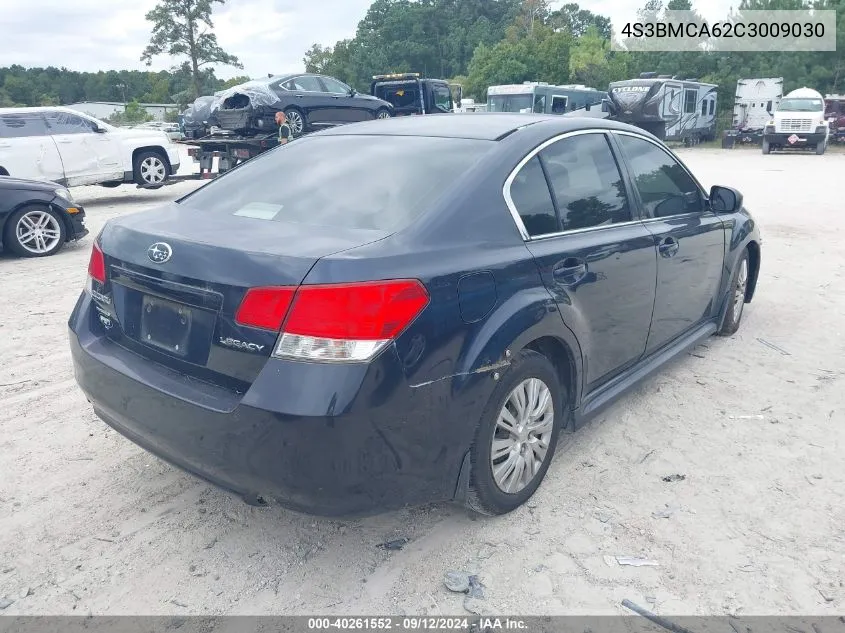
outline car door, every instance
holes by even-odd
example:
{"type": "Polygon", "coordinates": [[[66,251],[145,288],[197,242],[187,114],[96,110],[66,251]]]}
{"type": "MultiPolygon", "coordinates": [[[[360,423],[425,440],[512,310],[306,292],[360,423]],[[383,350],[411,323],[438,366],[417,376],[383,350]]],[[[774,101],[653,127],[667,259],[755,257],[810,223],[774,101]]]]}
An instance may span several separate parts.
{"type": "Polygon", "coordinates": [[[704,191],[683,165],[660,144],[637,134],[617,131],[616,136],[627,164],[642,213],[644,225],[652,235],[658,250],[657,283],[653,317],[646,353],[653,352],[712,316],[718,311],[717,298],[722,274],[725,246],[725,228],[721,218],[710,209],[704,191]]]}
{"type": "Polygon", "coordinates": [[[323,127],[333,122],[330,113],[335,102],[331,98],[329,94],[325,92],[318,78],[313,75],[301,75],[290,80],[295,89],[293,103],[305,112],[309,124],[318,127],[323,127]]]}
{"type": "Polygon", "coordinates": [[[101,181],[103,176],[99,164],[96,147],[93,141],[95,134],[91,128],[80,116],[60,111],[47,111],[44,115],[48,125],[49,132],[57,146],[65,169],[65,178],[69,186],[76,186],[96,183],[101,181]]]}
{"type": "Polygon", "coordinates": [[[351,88],[338,80],[327,76],[321,76],[320,80],[325,91],[330,97],[332,102],[328,118],[334,123],[343,123],[367,120],[374,118],[374,111],[368,108],[369,100],[350,95],[351,88]]]}
{"type": "Polygon", "coordinates": [[[65,184],[65,176],[61,158],[55,143],[48,133],[46,122],[40,112],[16,113],[0,114],[0,168],[13,177],[36,179],[43,179],[65,184]]]}
{"type": "Polygon", "coordinates": [[[627,187],[605,131],[570,133],[545,146],[514,174],[508,188],[512,209],[518,213],[528,238],[526,245],[535,258],[545,285],[555,300],[564,323],[577,337],[583,353],[585,395],[639,360],[646,347],[655,295],[656,255],[653,237],[634,214],[627,187]]]}

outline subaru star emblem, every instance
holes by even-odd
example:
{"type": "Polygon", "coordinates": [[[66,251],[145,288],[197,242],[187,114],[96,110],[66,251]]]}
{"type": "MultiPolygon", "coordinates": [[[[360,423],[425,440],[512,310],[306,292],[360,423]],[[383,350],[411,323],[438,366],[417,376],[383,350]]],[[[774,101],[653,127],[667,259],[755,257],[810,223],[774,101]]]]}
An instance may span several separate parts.
{"type": "Polygon", "coordinates": [[[168,261],[172,255],[172,249],[167,243],[159,242],[150,246],[147,252],[148,257],[153,263],[162,264],[168,261]]]}

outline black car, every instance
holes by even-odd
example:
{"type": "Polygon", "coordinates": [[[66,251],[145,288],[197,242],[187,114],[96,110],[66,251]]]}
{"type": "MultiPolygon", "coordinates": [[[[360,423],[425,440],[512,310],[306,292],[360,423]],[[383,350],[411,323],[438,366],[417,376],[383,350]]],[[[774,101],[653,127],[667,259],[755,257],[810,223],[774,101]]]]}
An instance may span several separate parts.
{"type": "Polygon", "coordinates": [[[548,469],[560,431],[575,428],[648,375],[713,334],[733,335],[755,291],[761,263],[761,235],[739,192],[719,185],[707,190],[663,143],[637,127],[594,119],[522,114],[444,114],[359,123],[312,134],[260,155],[187,196],[160,209],[109,220],[92,248],[88,282],[68,322],[76,378],[98,417],[147,450],[254,503],[273,500],[312,513],[340,515],[445,500],[461,501],[484,514],[513,511],[534,493],[548,469]]]}
{"type": "Polygon", "coordinates": [[[216,97],[212,96],[201,96],[194,101],[181,115],[181,129],[186,138],[193,139],[200,138],[207,135],[209,131],[208,122],[211,114],[212,108],[216,101],[216,97]]]}
{"type": "Polygon", "coordinates": [[[394,107],[388,102],[370,95],[362,94],[335,78],[316,74],[300,74],[279,76],[247,82],[219,94],[209,122],[222,129],[244,134],[269,133],[277,129],[274,119],[276,112],[284,111],[294,136],[298,136],[311,130],[366,120],[391,118],[394,107]]]}
{"type": "Polygon", "coordinates": [[[4,249],[25,257],[44,257],[58,252],[66,242],[79,239],[89,234],[84,223],[85,210],[74,202],[69,190],[53,182],[19,179],[0,175],[0,237],[4,249]]]}

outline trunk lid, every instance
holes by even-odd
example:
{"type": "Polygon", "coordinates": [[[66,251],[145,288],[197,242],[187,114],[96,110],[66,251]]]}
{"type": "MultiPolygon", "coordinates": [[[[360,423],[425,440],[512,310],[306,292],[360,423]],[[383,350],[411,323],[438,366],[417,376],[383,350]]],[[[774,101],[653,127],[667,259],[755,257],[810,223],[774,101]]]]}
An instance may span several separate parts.
{"type": "Polygon", "coordinates": [[[189,376],[240,392],[245,391],[265,364],[279,333],[237,324],[235,316],[248,288],[271,286],[298,286],[318,259],[383,238],[384,232],[336,227],[317,230],[312,227],[292,223],[263,221],[252,217],[204,215],[201,209],[192,209],[173,203],[158,210],[132,215],[106,225],[99,242],[106,262],[107,284],[95,287],[94,293],[104,334],[131,351],[189,376]]]}

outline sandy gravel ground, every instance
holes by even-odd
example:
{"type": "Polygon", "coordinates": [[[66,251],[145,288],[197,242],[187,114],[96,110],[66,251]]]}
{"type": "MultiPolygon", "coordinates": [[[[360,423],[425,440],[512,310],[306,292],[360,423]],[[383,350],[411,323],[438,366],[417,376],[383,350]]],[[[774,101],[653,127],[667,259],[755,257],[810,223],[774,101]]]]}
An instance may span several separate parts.
{"type": "MultiPolygon", "coordinates": [[[[756,299],[747,309],[740,332],[730,339],[711,339],[563,442],[545,483],[527,507],[500,519],[475,519],[459,508],[440,506],[398,512],[364,520],[327,522],[276,508],[254,509],[162,463],[107,428],[94,415],[73,381],[65,323],[85,279],[90,237],[49,259],[33,261],[0,256],[0,429],[0,597],[12,602],[3,614],[465,614],[463,596],[444,589],[443,573],[455,569],[479,574],[486,597],[469,607],[488,612],[519,614],[616,614],[625,597],[662,614],[832,614],[845,612],[845,459],[845,346],[843,340],[845,241],[841,188],[845,154],[764,156],[757,151],[697,149],[681,153],[705,184],[739,186],[763,230],[763,268],[756,299]],[[643,556],[660,564],[653,567],[627,567],[612,562],[615,556],[643,556]],[[403,537],[411,540],[401,551],[386,551],[377,544],[403,537]]],[[[145,209],[197,186],[182,184],[160,190],[82,188],[74,192],[87,209],[92,235],[110,218],[145,209]]]]}

